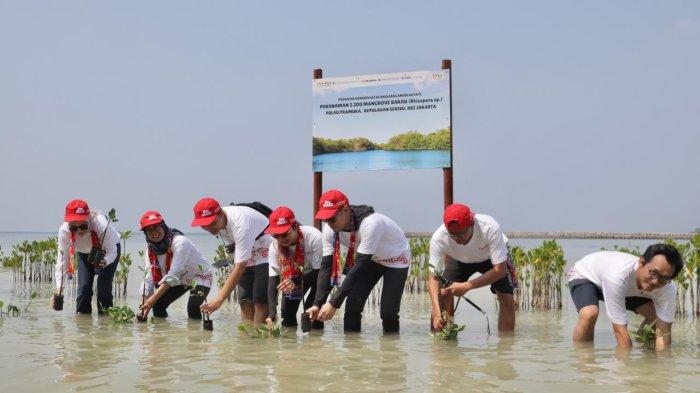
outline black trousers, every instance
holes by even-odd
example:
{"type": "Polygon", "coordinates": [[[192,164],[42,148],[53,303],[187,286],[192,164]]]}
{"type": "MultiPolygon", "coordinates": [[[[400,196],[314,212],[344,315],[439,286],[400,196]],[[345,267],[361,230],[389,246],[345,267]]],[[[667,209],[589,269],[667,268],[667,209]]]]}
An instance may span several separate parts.
{"type": "Polygon", "coordinates": [[[107,309],[113,306],[113,296],[112,292],[113,286],[113,279],[118,266],[121,247],[117,243],[117,255],[115,260],[107,265],[103,268],[96,268],[87,261],[89,253],[78,253],[78,287],[76,312],[83,314],[92,314],[92,301],[94,277],[97,275],[97,303],[98,313],[101,314],[107,309]]]}
{"type": "MultiPolygon", "coordinates": [[[[157,300],[152,309],[154,317],[160,317],[164,318],[168,316],[167,309],[169,305],[179,298],[191,288],[189,286],[179,285],[177,286],[171,287],[157,300]]],[[[188,301],[187,308],[188,317],[194,319],[202,319],[200,307],[204,302],[211,288],[201,285],[197,285],[195,288],[191,289],[188,301]]]]}
{"type": "Polygon", "coordinates": [[[356,272],[355,281],[346,299],[344,319],[344,330],[357,332],[361,331],[361,324],[362,312],[368,297],[380,278],[384,278],[380,302],[380,314],[384,332],[390,333],[399,331],[399,313],[401,300],[409,268],[394,268],[386,267],[375,262],[363,263],[362,269],[356,272]]]}
{"type": "MultiPolygon", "coordinates": [[[[302,299],[290,299],[287,297],[283,296],[281,308],[281,325],[289,327],[293,327],[297,326],[296,314],[302,299]]],[[[304,274],[303,279],[302,295],[304,295],[308,292],[303,303],[304,311],[312,306],[315,300],[318,275],[319,270],[311,270],[304,274]]],[[[317,329],[323,329],[324,325],[322,321],[314,321],[312,324],[312,328],[317,329]]]]}

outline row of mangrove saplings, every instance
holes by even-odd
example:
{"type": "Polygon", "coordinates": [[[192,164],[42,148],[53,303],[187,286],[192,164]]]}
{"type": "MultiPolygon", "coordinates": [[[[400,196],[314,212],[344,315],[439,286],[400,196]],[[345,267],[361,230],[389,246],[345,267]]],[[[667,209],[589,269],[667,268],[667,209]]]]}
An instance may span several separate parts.
{"type": "MultiPolygon", "coordinates": [[[[517,307],[522,310],[535,309],[562,309],[565,280],[564,276],[567,263],[562,247],[554,240],[544,240],[540,246],[527,249],[519,246],[509,247],[509,253],[516,271],[518,286],[515,293],[517,307]]],[[[50,284],[53,278],[57,246],[56,238],[52,237],[42,241],[25,241],[13,246],[8,256],[0,249],[0,259],[4,268],[12,270],[15,296],[28,295],[37,291],[41,293],[52,290],[50,284]]],[[[668,238],[665,243],[673,245],[681,252],[685,265],[684,270],[674,279],[678,287],[677,314],[681,316],[692,315],[700,315],[700,232],[688,242],[678,242],[668,238]]],[[[405,288],[406,293],[415,294],[427,293],[429,272],[429,237],[410,237],[409,242],[413,258],[405,288]]],[[[126,298],[129,270],[133,263],[132,256],[127,252],[126,243],[131,237],[131,231],[120,232],[122,240],[122,252],[115,277],[115,297],[126,298]]],[[[216,285],[221,289],[228,276],[228,269],[217,269],[215,275],[216,285]]],[[[638,248],[615,247],[616,250],[638,255],[645,251],[638,248]]],[[[225,259],[226,255],[222,244],[216,248],[214,260],[225,259]]],[[[371,304],[377,304],[381,288],[379,285],[369,300],[371,304]]],[[[75,279],[68,284],[69,292],[74,291],[75,279]]],[[[139,250],[139,255],[142,261],[145,253],[139,250]]],[[[231,298],[236,299],[235,291],[231,298]]]]}

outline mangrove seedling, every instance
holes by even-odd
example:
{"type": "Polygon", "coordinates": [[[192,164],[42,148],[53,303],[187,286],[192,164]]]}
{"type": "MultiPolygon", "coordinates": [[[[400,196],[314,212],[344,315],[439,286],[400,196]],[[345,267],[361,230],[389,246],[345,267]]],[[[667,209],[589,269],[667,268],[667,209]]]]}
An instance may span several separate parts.
{"type": "Polygon", "coordinates": [[[114,306],[102,311],[106,314],[109,315],[113,324],[121,325],[134,322],[135,315],[134,311],[130,308],[125,305],[123,306],[114,306]]]}
{"type": "Polygon", "coordinates": [[[35,291],[31,293],[28,304],[25,306],[24,313],[28,313],[27,312],[32,303],[32,301],[38,297],[38,292],[35,291]]]}
{"type": "Polygon", "coordinates": [[[637,342],[641,344],[643,349],[654,349],[656,336],[655,325],[657,320],[655,319],[654,321],[648,324],[644,325],[640,325],[636,331],[630,332],[630,334],[637,342]]]}
{"type": "Polygon", "coordinates": [[[262,324],[256,328],[253,328],[251,325],[244,323],[238,325],[238,330],[243,333],[247,334],[249,337],[256,338],[278,338],[283,336],[287,333],[287,329],[282,329],[281,325],[281,321],[276,321],[272,328],[270,328],[266,325],[262,324]]]}
{"type": "Polygon", "coordinates": [[[442,317],[444,322],[443,327],[440,331],[432,332],[430,333],[431,337],[436,339],[449,340],[456,340],[459,332],[465,329],[466,325],[459,325],[454,322],[454,318],[447,313],[447,311],[442,311],[442,317]]]}

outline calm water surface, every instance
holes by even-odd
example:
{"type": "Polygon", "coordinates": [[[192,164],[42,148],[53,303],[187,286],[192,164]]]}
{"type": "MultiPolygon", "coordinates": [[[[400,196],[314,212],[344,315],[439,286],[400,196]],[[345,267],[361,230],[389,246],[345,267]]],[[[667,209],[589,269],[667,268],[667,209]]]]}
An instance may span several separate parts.
{"type": "Polygon", "coordinates": [[[319,172],[353,170],[415,169],[438,168],[450,167],[450,150],[430,150],[396,151],[373,150],[373,151],[335,153],[313,155],[313,170],[319,172]]]}
{"type": "MultiPolygon", "coordinates": [[[[427,333],[429,310],[427,295],[404,295],[401,314],[402,331],[399,335],[383,336],[377,308],[370,307],[365,310],[362,334],[342,334],[342,313],[327,325],[323,333],[290,332],[282,339],[252,339],[236,331],[240,316],[235,306],[227,305],[214,315],[215,331],[202,331],[200,322],[186,320],[186,299],[182,298],[170,307],[170,318],[150,324],[134,324],[121,327],[113,326],[104,318],[74,315],[74,296],[67,294],[65,311],[56,312],[48,308],[48,297],[38,300],[29,313],[20,317],[0,320],[0,336],[4,348],[0,352],[0,377],[3,393],[46,390],[101,391],[222,391],[358,391],[569,391],[621,392],[626,391],[697,391],[700,384],[700,324],[691,319],[677,319],[673,332],[673,349],[659,354],[635,348],[627,354],[617,352],[609,322],[602,314],[596,332],[596,347],[574,348],[570,339],[576,316],[567,293],[563,311],[518,311],[516,333],[511,337],[487,336],[485,317],[460,303],[456,322],[468,325],[456,342],[435,342],[427,333]]],[[[488,312],[494,332],[497,316],[494,301],[487,289],[471,293],[469,297],[488,312]]],[[[13,297],[12,272],[1,272],[0,277],[0,299],[24,304],[23,300],[13,297]]],[[[583,254],[601,248],[601,241],[585,241],[583,245],[565,244],[566,254],[583,254]]],[[[136,294],[141,272],[132,268],[127,303],[134,309],[140,301],[136,294]]],[[[213,254],[216,242],[214,238],[193,236],[206,254],[213,254]]],[[[3,249],[10,243],[6,234],[3,249]]],[[[141,242],[131,241],[132,248],[141,242]]],[[[633,317],[634,326],[640,319],[633,317]]]]}

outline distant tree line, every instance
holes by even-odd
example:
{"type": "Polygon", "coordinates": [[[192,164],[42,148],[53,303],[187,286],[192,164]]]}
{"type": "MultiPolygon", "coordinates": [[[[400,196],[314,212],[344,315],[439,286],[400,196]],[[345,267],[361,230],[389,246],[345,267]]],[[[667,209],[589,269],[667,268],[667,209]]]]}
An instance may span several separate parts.
{"type": "Polygon", "coordinates": [[[384,144],[374,142],[364,137],[344,139],[313,138],[313,154],[337,153],[342,152],[355,152],[375,150],[401,151],[414,150],[450,150],[450,133],[449,129],[445,128],[425,135],[415,131],[411,131],[393,136],[384,144]]]}

